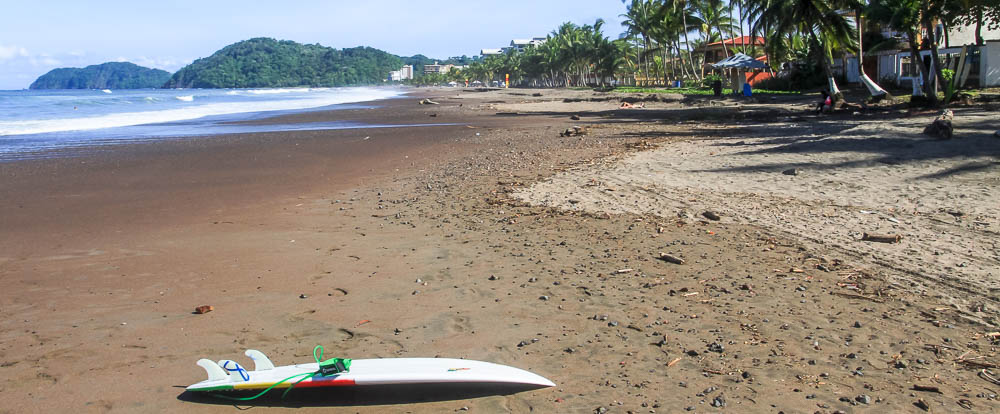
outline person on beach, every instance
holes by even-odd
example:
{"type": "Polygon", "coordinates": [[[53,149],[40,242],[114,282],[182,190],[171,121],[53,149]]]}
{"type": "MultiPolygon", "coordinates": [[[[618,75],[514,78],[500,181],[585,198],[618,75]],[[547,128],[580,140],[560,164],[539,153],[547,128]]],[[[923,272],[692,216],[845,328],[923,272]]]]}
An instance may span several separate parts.
{"type": "Polygon", "coordinates": [[[828,112],[832,110],[832,97],[829,92],[825,88],[821,92],[821,99],[819,103],[817,103],[816,113],[819,114],[823,112],[828,112]]]}

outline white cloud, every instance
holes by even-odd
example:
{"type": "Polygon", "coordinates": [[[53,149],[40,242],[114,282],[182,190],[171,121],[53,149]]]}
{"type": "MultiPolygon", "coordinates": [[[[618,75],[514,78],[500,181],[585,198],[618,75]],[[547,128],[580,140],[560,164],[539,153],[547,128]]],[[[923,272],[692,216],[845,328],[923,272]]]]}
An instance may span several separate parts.
{"type": "Polygon", "coordinates": [[[11,59],[18,57],[24,57],[28,56],[28,52],[25,48],[11,45],[12,46],[8,46],[0,44],[0,61],[11,59]]]}

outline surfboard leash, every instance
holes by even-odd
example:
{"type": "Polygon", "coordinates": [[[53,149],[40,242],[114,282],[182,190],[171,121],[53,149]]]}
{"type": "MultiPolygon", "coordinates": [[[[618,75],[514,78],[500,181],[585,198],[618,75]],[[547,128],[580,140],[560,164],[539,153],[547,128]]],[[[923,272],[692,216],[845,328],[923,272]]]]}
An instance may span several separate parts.
{"type": "Polygon", "coordinates": [[[236,397],[219,394],[210,394],[216,397],[229,400],[238,401],[250,401],[261,397],[279,385],[296,378],[300,378],[290,385],[282,394],[281,398],[284,399],[287,395],[295,386],[304,381],[317,375],[324,377],[349,372],[351,364],[351,359],[341,358],[331,358],[326,360],[322,360],[324,349],[321,345],[317,345],[313,351],[313,356],[319,367],[318,371],[298,374],[287,377],[273,384],[259,393],[255,395],[247,397],[236,397]]]}

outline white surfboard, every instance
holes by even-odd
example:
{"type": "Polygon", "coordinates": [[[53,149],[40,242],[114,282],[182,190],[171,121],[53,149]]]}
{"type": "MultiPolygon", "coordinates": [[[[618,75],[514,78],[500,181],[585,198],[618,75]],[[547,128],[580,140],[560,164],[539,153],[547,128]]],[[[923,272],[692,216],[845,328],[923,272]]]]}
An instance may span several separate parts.
{"type": "Polygon", "coordinates": [[[206,370],[210,379],[188,386],[187,391],[263,390],[270,387],[279,388],[302,388],[401,384],[467,383],[497,383],[546,387],[554,387],[554,383],[536,374],[513,367],[481,361],[443,358],[406,358],[360,359],[352,361],[348,372],[325,376],[308,374],[318,372],[319,366],[316,362],[276,367],[262,352],[248,349],[245,354],[255,361],[255,369],[250,372],[234,361],[224,360],[216,362],[206,359],[199,360],[197,364],[206,370]],[[295,378],[276,385],[289,377],[295,378]]]}

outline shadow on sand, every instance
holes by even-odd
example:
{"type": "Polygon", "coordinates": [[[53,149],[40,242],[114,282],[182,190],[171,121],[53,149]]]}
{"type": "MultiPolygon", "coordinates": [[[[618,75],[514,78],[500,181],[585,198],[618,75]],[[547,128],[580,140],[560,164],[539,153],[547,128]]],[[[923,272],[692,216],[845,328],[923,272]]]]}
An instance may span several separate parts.
{"type": "MultiPolygon", "coordinates": [[[[273,390],[261,397],[251,401],[234,401],[213,396],[213,393],[185,391],[177,397],[179,400],[192,403],[218,405],[231,405],[241,408],[258,406],[267,407],[330,407],[353,406],[395,405],[460,400],[500,395],[506,395],[543,388],[538,386],[489,383],[469,383],[465,384],[431,384],[385,385],[293,389],[284,400],[280,397],[284,390],[279,389],[273,390]]],[[[219,394],[234,397],[248,397],[256,394],[260,390],[254,391],[221,393],[219,394]]]]}

